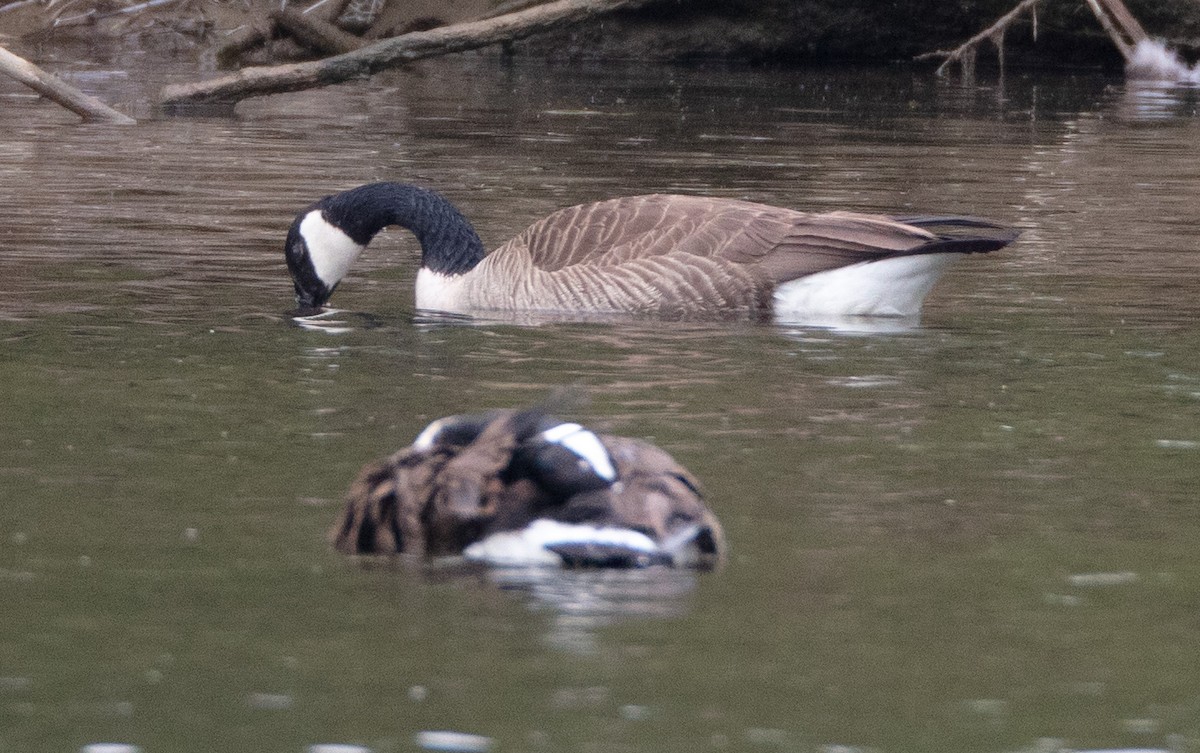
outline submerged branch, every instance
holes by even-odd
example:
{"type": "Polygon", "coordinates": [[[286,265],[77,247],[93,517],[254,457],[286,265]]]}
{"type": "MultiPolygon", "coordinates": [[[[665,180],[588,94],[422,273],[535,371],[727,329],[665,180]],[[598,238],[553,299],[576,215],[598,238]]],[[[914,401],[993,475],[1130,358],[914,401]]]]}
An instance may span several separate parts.
{"type": "Polygon", "coordinates": [[[134,119],[108,106],[96,98],[86,94],[26,60],[0,46],[0,72],[9,76],[33,89],[47,98],[79,115],[86,121],[96,121],[127,125],[137,124],[134,119]]]}

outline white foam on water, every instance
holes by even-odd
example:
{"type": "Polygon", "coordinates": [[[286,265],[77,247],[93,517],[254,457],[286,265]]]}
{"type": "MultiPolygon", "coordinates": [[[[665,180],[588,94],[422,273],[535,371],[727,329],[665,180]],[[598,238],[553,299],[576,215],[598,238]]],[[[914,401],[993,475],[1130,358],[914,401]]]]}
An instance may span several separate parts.
{"type": "Polygon", "coordinates": [[[1140,578],[1136,572],[1128,571],[1120,572],[1098,572],[1073,574],[1066,577],[1069,584],[1079,587],[1105,587],[1125,585],[1137,582],[1140,578]]]}
{"type": "Polygon", "coordinates": [[[1192,440],[1164,439],[1159,439],[1154,441],[1157,447],[1165,449],[1184,450],[1189,450],[1200,449],[1200,442],[1192,440]]]}
{"type": "Polygon", "coordinates": [[[474,734],[451,731],[421,731],[414,737],[417,746],[427,750],[442,751],[451,751],[465,753],[486,753],[494,747],[494,740],[489,737],[474,734]]]}
{"type": "Polygon", "coordinates": [[[284,694],[256,692],[251,694],[246,698],[246,702],[249,707],[262,710],[278,711],[289,710],[294,706],[294,700],[290,695],[284,694]]]}
{"type": "Polygon", "coordinates": [[[1193,67],[1188,65],[1177,52],[1167,47],[1163,42],[1156,40],[1143,40],[1137,44],[1132,57],[1126,65],[1126,76],[1129,80],[1200,84],[1200,65],[1193,67]]]}

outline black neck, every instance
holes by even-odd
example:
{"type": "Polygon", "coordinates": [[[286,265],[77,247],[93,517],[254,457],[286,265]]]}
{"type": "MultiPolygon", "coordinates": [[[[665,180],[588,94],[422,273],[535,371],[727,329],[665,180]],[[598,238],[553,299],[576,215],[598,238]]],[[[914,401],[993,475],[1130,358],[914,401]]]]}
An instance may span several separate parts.
{"type": "Polygon", "coordinates": [[[364,246],[384,227],[398,225],[410,230],[417,238],[422,248],[422,266],[440,274],[459,274],[469,271],[485,257],[485,251],[482,242],[469,222],[448,200],[435,192],[408,184],[386,182],[363,185],[323,199],[315,207],[321,209],[326,220],[338,227],[356,242],[364,246]]]}

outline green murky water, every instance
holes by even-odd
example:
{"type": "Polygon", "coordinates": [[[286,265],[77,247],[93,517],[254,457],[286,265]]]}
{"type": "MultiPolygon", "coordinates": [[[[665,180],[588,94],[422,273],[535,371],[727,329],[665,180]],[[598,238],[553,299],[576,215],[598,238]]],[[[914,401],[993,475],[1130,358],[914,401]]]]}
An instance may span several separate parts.
{"type": "MultiPolygon", "coordinates": [[[[448,729],[488,737],[497,751],[1008,751],[1200,747],[1200,498],[1200,128],[1193,91],[1129,91],[1118,81],[1037,76],[966,91],[909,73],[725,71],[631,67],[501,68],[485,57],[434,62],[349,87],[245,103],[236,119],[153,120],[131,129],[84,126],[0,81],[0,496],[0,751],[72,751],[90,742],[119,741],[155,750],[303,751],[323,742],[355,743],[377,752],[418,750],[418,732],[448,729]],[[411,180],[439,188],[459,204],[492,246],[559,206],[631,192],[705,192],[807,208],[971,213],[1014,222],[1025,234],[1009,251],[959,264],[933,293],[921,328],[891,333],[740,324],[414,324],[414,244],[397,232],[378,240],[337,294],[346,332],[294,327],[280,244],[293,212],[318,195],[372,179],[411,180]],[[723,572],[473,576],[354,566],[328,550],[322,537],[353,474],[367,460],[403,445],[437,415],[536,401],[557,385],[576,385],[588,399],[571,418],[660,443],[702,478],[734,552],[723,572]]],[[[115,59],[128,78],[88,75],[90,90],[148,116],[162,61],[115,59]]]]}

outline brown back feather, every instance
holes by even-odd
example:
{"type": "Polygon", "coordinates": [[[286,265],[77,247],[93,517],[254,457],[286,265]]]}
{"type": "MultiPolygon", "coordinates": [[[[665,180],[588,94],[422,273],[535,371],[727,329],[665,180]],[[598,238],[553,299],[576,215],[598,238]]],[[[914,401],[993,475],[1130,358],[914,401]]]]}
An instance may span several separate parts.
{"type": "Polygon", "coordinates": [[[725,547],[721,525],[704,504],[698,481],[666,452],[641,440],[597,434],[609,452],[617,469],[619,483],[599,491],[577,494],[567,500],[550,499],[541,488],[527,480],[504,481],[501,476],[518,444],[514,429],[515,411],[503,411],[466,447],[436,447],[429,451],[407,448],[387,458],[367,463],[351,486],[341,515],[329,533],[336,549],[348,553],[439,555],[461,553],[466,546],[494,532],[521,528],[539,516],[567,522],[584,522],[637,529],[661,542],[673,532],[692,524],[707,530],[710,542],[707,565],[716,565],[723,556],[725,547]]]}
{"type": "Polygon", "coordinates": [[[652,257],[673,256],[693,264],[697,258],[709,259],[719,266],[755,266],[754,276],[764,276],[772,286],[805,275],[914,249],[936,240],[935,234],[882,216],[841,212],[814,214],[731,199],[656,194],[621,198],[563,209],[534,224],[493,253],[506,253],[508,249],[526,249],[533,268],[551,272],[582,264],[609,268],[652,257]]]}

